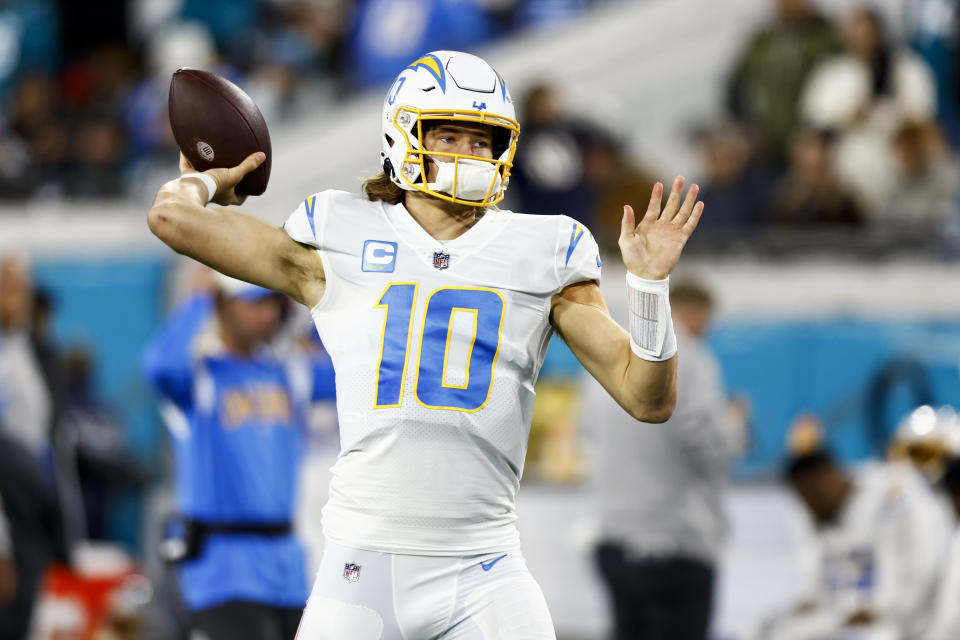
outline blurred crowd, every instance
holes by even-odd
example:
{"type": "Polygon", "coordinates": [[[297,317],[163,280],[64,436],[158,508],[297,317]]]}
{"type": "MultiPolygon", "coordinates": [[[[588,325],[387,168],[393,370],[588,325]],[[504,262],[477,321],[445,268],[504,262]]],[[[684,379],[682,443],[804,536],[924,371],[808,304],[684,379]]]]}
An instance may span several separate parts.
{"type": "Polygon", "coordinates": [[[849,5],[834,21],[821,14],[811,0],[775,0],[775,18],[752,35],[735,63],[728,78],[726,119],[698,131],[707,162],[702,196],[711,215],[704,217],[704,235],[760,226],[787,228],[881,227],[924,234],[946,231],[956,226],[960,165],[956,154],[958,85],[955,60],[944,52],[957,50],[956,3],[923,0],[907,3],[908,14],[896,33],[879,9],[867,3],[849,5]]]}
{"type": "MultiPolygon", "coordinates": [[[[209,67],[236,82],[249,91],[271,125],[343,99],[360,89],[385,85],[398,68],[426,49],[470,49],[508,33],[552,24],[582,12],[604,0],[434,0],[401,3],[383,0],[106,0],[95,14],[67,0],[11,0],[0,4],[0,29],[8,44],[0,53],[0,198],[93,198],[144,195],[167,175],[175,148],[165,114],[170,73],[181,66],[209,67]]],[[[789,234],[798,229],[857,229],[861,238],[878,229],[955,248],[959,242],[960,140],[956,3],[945,0],[907,0],[896,24],[868,3],[846,5],[837,15],[825,16],[813,0],[770,0],[771,18],[748,37],[728,69],[722,113],[690,126],[691,140],[702,158],[696,174],[708,212],[691,247],[755,240],[757,233],[789,234]]],[[[613,251],[622,202],[644,202],[659,168],[639,166],[624,145],[624,133],[578,118],[563,108],[563,98],[548,85],[536,85],[518,97],[523,134],[508,205],[533,213],[565,211],[587,223],[606,249],[613,251]]]]}
{"type": "MultiPolygon", "coordinates": [[[[903,24],[892,25],[871,3],[847,4],[837,16],[826,17],[812,0],[770,0],[772,18],[747,38],[727,74],[723,112],[690,127],[691,140],[701,157],[698,179],[706,212],[690,248],[732,243],[758,243],[764,234],[794,236],[796,231],[854,229],[861,238],[878,231],[927,246],[957,247],[960,180],[957,62],[958,25],[955,2],[911,0],[903,24]]],[[[658,168],[638,165],[619,142],[628,136],[563,112],[560,97],[548,86],[536,86],[526,94],[522,116],[523,136],[516,160],[510,196],[517,209],[534,213],[568,212],[588,224],[605,250],[615,252],[622,202],[645,203],[658,168]]]]}
{"type": "Polygon", "coordinates": [[[429,48],[469,48],[513,30],[550,24],[581,12],[592,0],[423,0],[398,2],[378,0],[102,0],[93,11],[89,5],[65,0],[6,0],[0,4],[0,199],[106,198],[138,194],[138,185],[155,185],[167,175],[176,149],[167,121],[167,94],[171,72],[184,65],[216,71],[243,87],[254,98],[270,126],[308,109],[329,105],[359,89],[389,81],[397,68],[429,48]]]}

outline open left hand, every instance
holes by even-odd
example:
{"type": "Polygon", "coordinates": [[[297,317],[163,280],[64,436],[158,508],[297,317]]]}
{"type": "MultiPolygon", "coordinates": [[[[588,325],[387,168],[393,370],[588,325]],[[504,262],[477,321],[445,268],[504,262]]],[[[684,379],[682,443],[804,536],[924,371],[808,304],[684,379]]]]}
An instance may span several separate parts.
{"type": "Polygon", "coordinates": [[[663,186],[659,181],[654,187],[648,207],[642,219],[636,223],[633,207],[625,204],[619,245],[625,265],[630,272],[639,277],[650,280],[659,280],[667,277],[674,268],[687,241],[698,224],[704,205],[696,200],[699,188],[695,183],[690,187],[681,206],[681,197],[684,181],[682,176],[676,178],[665,206],[661,209],[663,186]]]}

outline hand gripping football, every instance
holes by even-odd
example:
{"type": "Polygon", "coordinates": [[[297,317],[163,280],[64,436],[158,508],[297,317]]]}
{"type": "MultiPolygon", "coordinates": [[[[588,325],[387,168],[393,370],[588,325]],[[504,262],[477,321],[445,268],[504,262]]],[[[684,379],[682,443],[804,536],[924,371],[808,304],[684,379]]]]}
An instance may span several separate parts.
{"type": "Polygon", "coordinates": [[[253,100],[236,85],[222,77],[210,72],[196,69],[182,68],[174,73],[171,80],[168,103],[170,124],[175,139],[181,151],[197,171],[205,171],[212,168],[228,168],[238,165],[248,156],[257,151],[266,152],[266,159],[259,167],[245,176],[235,189],[237,195],[261,195],[266,190],[271,168],[271,144],[268,130],[263,117],[253,100]]]}

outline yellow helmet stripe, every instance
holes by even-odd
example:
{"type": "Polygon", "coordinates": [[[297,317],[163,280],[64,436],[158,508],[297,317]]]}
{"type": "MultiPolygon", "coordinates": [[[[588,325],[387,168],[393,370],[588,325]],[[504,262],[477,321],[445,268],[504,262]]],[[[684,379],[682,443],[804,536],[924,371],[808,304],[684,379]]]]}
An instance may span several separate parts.
{"type": "Polygon", "coordinates": [[[426,54],[409,65],[408,68],[415,70],[421,67],[427,68],[436,79],[440,86],[441,90],[445,93],[445,71],[439,59],[431,54],[426,54]]]}

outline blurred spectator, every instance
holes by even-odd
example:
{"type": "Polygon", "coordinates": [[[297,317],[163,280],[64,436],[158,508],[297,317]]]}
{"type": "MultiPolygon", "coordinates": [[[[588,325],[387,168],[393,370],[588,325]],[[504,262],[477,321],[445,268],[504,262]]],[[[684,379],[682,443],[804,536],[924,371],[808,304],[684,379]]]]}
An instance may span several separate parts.
{"type": "Polygon", "coordinates": [[[903,463],[869,464],[852,473],[842,468],[827,452],[819,450],[792,458],[787,465],[786,475],[790,486],[806,508],[816,529],[803,552],[810,583],[804,601],[792,612],[770,623],[763,637],[772,640],[810,640],[837,639],[859,633],[866,637],[903,638],[917,632],[926,621],[946,540],[946,530],[930,487],[911,466],[903,463]]]}
{"type": "Polygon", "coordinates": [[[124,158],[125,142],[122,130],[111,120],[103,117],[92,118],[81,124],[75,133],[73,155],[77,166],[71,173],[67,189],[68,193],[75,197],[114,197],[123,195],[125,187],[122,171],[122,162],[124,158]]]}
{"type": "Polygon", "coordinates": [[[0,428],[40,461],[49,451],[49,432],[52,407],[50,393],[46,385],[30,339],[29,331],[32,312],[33,290],[26,262],[18,258],[8,257],[0,261],[0,428]]]}
{"type": "Polygon", "coordinates": [[[770,207],[770,222],[775,225],[809,228],[820,226],[855,226],[863,223],[863,215],[853,196],[838,182],[833,173],[831,159],[831,135],[807,128],[796,131],[791,141],[790,162],[787,173],[777,186],[770,207]]]}
{"type": "Polygon", "coordinates": [[[892,142],[895,155],[896,181],[882,217],[886,221],[900,225],[917,225],[933,229],[942,227],[957,216],[957,200],[960,193],[960,163],[955,152],[947,146],[939,128],[931,122],[910,122],[904,124],[895,132],[892,142]]]}
{"type": "Polygon", "coordinates": [[[33,138],[38,129],[52,120],[59,119],[58,107],[59,93],[55,85],[53,77],[39,74],[31,74],[22,78],[16,86],[8,112],[8,119],[9,125],[18,135],[28,140],[33,138]]]}
{"type": "Polygon", "coordinates": [[[60,455],[78,485],[74,487],[82,511],[81,536],[90,540],[106,540],[107,536],[109,498],[116,489],[123,486],[137,485],[145,480],[144,472],[132,456],[121,428],[96,396],[94,388],[92,355],[83,347],[72,347],[65,355],[63,365],[63,403],[57,427],[57,442],[60,455]]]}
{"type": "Polygon", "coordinates": [[[285,299],[273,292],[217,274],[216,296],[197,294],[177,309],[147,346],[143,361],[145,375],[163,397],[165,418],[173,438],[176,460],[176,491],[184,529],[170,547],[180,561],[180,583],[185,602],[192,612],[192,626],[212,640],[252,638],[263,640],[289,638],[295,633],[308,592],[304,550],[292,530],[295,488],[307,416],[312,401],[332,395],[332,373],[328,367],[318,369],[299,358],[286,358],[268,347],[280,323],[285,299]]]}
{"type": "Polygon", "coordinates": [[[937,90],[939,120],[953,146],[960,144],[960,122],[957,117],[960,112],[960,67],[957,63],[960,40],[960,22],[958,18],[958,7],[955,0],[909,0],[905,4],[905,19],[908,42],[913,50],[924,59],[933,71],[937,90]]]}
{"type": "Polygon", "coordinates": [[[960,609],[957,605],[960,600],[960,458],[954,458],[946,465],[941,482],[941,488],[949,499],[953,515],[952,525],[953,529],[949,552],[940,579],[930,626],[923,635],[924,640],[954,640],[960,636],[960,609]]]}
{"type": "Polygon", "coordinates": [[[0,493],[3,509],[8,523],[14,563],[13,569],[5,567],[6,576],[0,580],[7,580],[7,599],[0,598],[0,640],[22,640],[26,638],[42,577],[46,569],[52,561],[67,562],[67,552],[60,511],[48,477],[28,450],[0,429],[0,493]],[[11,573],[14,579],[12,599],[9,594],[11,573]]]}
{"type": "Polygon", "coordinates": [[[776,20],[755,33],[735,64],[728,85],[728,107],[733,116],[745,124],[756,128],[761,138],[761,155],[781,165],[786,157],[789,138],[798,121],[799,114],[797,108],[801,90],[808,75],[815,66],[837,49],[836,35],[830,22],[819,14],[810,0],[775,0],[776,20]]]}
{"type": "Polygon", "coordinates": [[[612,136],[597,135],[588,145],[585,151],[585,166],[592,196],[588,217],[592,222],[591,230],[604,254],[619,255],[618,244],[624,205],[629,204],[637,211],[645,210],[656,180],[650,173],[635,164],[627,155],[621,144],[612,136]]]}
{"type": "Polygon", "coordinates": [[[892,192],[895,175],[890,143],[893,135],[905,121],[929,121],[935,116],[936,91],[931,71],[924,61],[904,47],[895,45],[887,36],[880,14],[870,8],[860,8],[852,12],[843,22],[842,31],[844,52],[818,65],[804,89],[801,106],[806,123],[818,128],[831,130],[839,134],[836,150],[836,170],[838,178],[850,187],[867,214],[873,219],[881,215],[892,192]]]}
{"type": "Polygon", "coordinates": [[[44,378],[54,400],[54,411],[57,407],[60,387],[60,356],[59,349],[52,334],[52,326],[55,304],[51,293],[46,289],[38,286],[34,289],[30,329],[30,337],[36,358],[40,366],[44,378]]]}
{"type": "MultiPolygon", "coordinates": [[[[544,84],[538,84],[529,89],[523,99],[519,118],[525,142],[519,146],[511,173],[509,197],[516,200],[516,210],[531,214],[566,214],[586,224],[591,230],[596,226],[591,218],[591,191],[586,164],[586,152],[602,137],[594,127],[569,115],[565,110],[554,87],[544,84]]],[[[641,204],[649,200],[648,193],[641,204]]]]}
{"type": "Polygon", "coordinates": [[[678,282],[671,287],[670,299],[678,343],[683,356],[678,365],[678,405],[673,415],[665,424],[648,424],[635,421],[595,386],[589,387],[584,414],[600,429],[601,446],[598,468],[601,496],[602,540],[595,553],[599,569],[609,591],[617,640],[703,640],[707,637],[716,581],[716,570],[727,528],[723,501],[731,461],[742,450],[745,409],[741,403],[728,404],[717,359],[704,342],[712,318],[713,303],[709,292],[699,284],[678,282]]]}
{"type": "Polygon", "coordinates": [[[741,126],[731,122],[715,122],[703,127],[694,133],[703,153],[705,178],[701,183],[700,198],[709,214],[703,217],[698,226],[698,238],[694,236],[694,242],[722,235],[741,235],[745,231],[759,227],[764,221],[774,183],[772,172],[752,158],[750,143],[741,126]]]}

